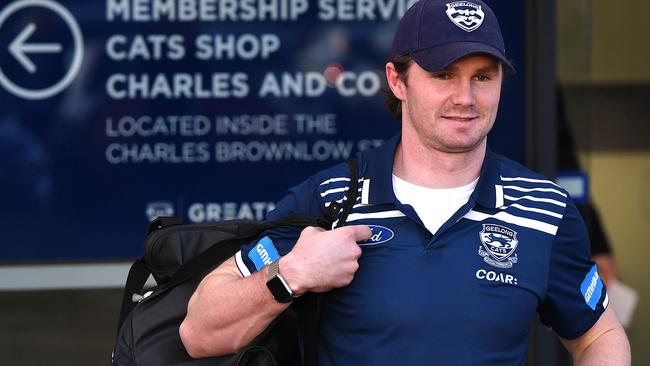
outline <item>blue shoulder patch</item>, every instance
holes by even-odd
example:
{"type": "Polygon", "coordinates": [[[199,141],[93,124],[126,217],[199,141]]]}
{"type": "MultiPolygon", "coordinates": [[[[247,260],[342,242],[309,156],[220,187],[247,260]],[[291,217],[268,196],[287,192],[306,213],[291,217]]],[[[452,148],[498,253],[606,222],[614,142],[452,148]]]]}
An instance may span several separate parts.
{"type": "Polygon", "coordinates": [[[594,265],[585,277],[580,287],[581,292],[587,305],[594,311],[598,302],[601,296],[603,285],[602,281],[597,271],[597,267],[598,266],[594,265]]]}
{"type": "Polygon", "coordinates": [[[265,236],[249,251],[248,256],[254,263],[257,271],[261,270],[265,266],[275,261],[280,257],[278,252],[274,245],[273,241],[267,236],[265,236]]]}

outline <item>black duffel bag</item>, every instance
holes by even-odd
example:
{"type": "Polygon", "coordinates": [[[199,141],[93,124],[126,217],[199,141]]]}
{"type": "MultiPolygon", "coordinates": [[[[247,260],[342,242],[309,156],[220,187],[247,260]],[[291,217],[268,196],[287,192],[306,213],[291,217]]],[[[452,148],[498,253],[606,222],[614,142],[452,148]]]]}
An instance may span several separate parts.
{"type": "Polygon", "coordinates": [[[233,220],[210,223],[183,225],[179,218],[159,218],[151,223],[145,243],[144,256],[133,263],[130,270],[124,292],[119,322],[117,339],[112,358],[113,365],[119,366],[134,365],[219,365],[273,365],[286,366],[315,364],[320,304],[320,296],[312,293],[306,294],[279,316],[243,350],[235,354],[195,360],[188,355],[180,339],[179,328],[186,315],[188,302],[203,277],[239,250],[241,246],[254,240],[267,230],[279,227],[297,227],[318,226],[329,229],[338,217],[337,227],[343,225],[355,202],[358,188],[357,168],[355,160],[350,160],[351,183],[343,206],[335,202],[331,204],[323,218],[295,216],[281,220],[262,222],[247,220],[233,220]],[[149,289],[144,288],[148,277],[152,276],[158,285],[149,289]],[[303,343],[298,337],[302,329],[303,343]]]}

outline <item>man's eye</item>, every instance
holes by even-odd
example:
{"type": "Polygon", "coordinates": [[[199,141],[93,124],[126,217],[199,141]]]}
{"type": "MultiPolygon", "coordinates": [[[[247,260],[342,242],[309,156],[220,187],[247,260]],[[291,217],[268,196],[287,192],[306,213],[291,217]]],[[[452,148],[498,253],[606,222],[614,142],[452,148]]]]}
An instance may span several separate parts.
{"type": "Polygon", "coordinates": [[[433,76],[434,78],[442,80],[448,80],[452,78],[451,74],[447,73],[435,73],[433,76]]]}
{"type": "Polygon", "coordinates": [[[475,76],[475,79],[478,81],[487,81],[491,80],[491,77],[487,75],[482,74],[480,75],[475,76]]]}

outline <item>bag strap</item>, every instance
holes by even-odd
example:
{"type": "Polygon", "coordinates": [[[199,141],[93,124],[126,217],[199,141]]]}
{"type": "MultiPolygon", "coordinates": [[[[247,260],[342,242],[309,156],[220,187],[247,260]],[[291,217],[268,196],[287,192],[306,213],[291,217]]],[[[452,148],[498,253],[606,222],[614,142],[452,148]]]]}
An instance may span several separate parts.
{"type": "MultiPolygon", "coordinates": [[[[304,366],[317,366],[317,349],[320,326],[320,318],[322,307],[323,297],[323,293],[309,293],[305,295],[304,303],[304,366]]],[[[358,165],[356,160],[352,159],[347,161],[350,172],[350,182],[342,210],[339,215],[337,208],[338,220],[336,224],[336,228],[344,226],[349,215],[350,214],[358,196],[358,165]]],[[[335,202],[328,206],[331,208],[335,202]]]]}
{"type": "Polygon", "coordinates": [[[136,302],[133,302],[132,295],[138,293],[144,286],[151,272],[141,257],[135,261],[130,268],[127,279],[123,295],[117,330],[119,336],[119,331],[126,318],[135,306],[136,302]]]}
{"type": "MultiPolygon", "coordinates": [[[[146,264],[143,256],[133,262],[130,268],[127,278],[125,288],[123,293],[117,329],[118,335],[121,327],[124,322],[137,303],[136,295],[142,290],[145,285],[147,280],[152,273],[146,264]]],[[[181,218],[174,217],[158,217],[148,225],[147,235],[157,230],[172,226],[184,224],[181,218]]]]}
{"type": "Polygon", "coordinates": [[[350,172],[350,183],[348,191],[346,195],[345,204],[343,210],[339,216],[338,221],[336,227],[340,227],[344,226],[349,215],[352,211],[354,205],[355,205],[358,194],[358,188],[359,190],[358,181],[359,180],[358,173],[358,164],[355,158],[347,161],[350,172]]]}

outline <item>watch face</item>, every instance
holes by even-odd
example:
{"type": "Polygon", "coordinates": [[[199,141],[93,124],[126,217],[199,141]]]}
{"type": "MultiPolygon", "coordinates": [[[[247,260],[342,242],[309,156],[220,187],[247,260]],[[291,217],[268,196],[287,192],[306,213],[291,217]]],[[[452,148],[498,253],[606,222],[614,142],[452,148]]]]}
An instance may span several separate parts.
{"type": "Polygon", "coordinates": [[[276,301],[283,303],[287,303],[292,301],[293,299],[291,291],[289,287],[283,279],[283,278],[278,275],[271,279],[266,283],[271,293],[276,301]]]}

